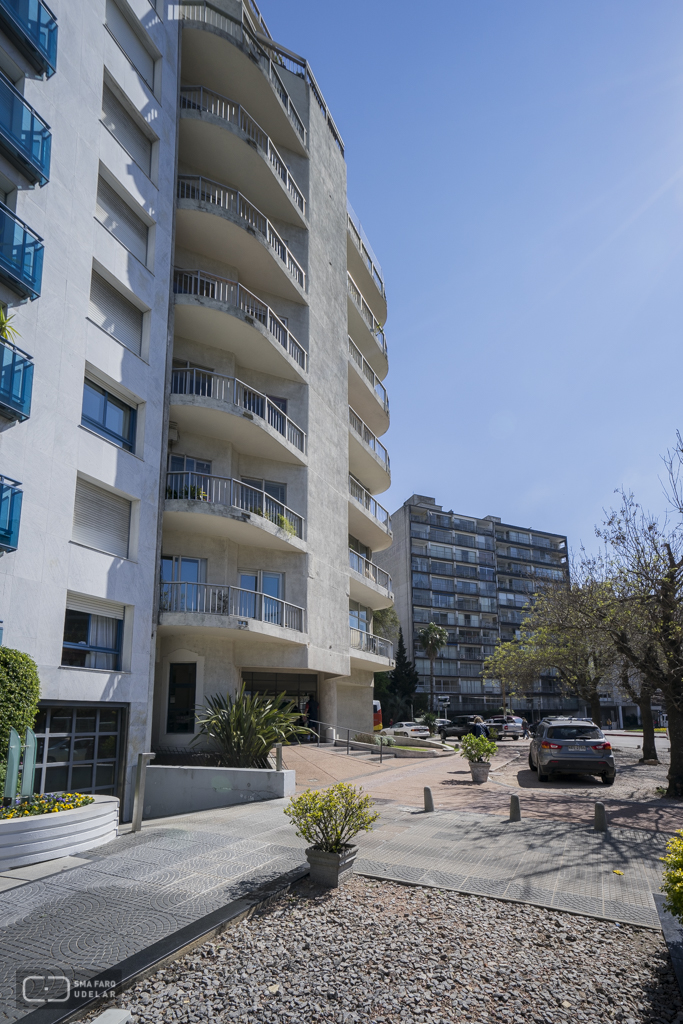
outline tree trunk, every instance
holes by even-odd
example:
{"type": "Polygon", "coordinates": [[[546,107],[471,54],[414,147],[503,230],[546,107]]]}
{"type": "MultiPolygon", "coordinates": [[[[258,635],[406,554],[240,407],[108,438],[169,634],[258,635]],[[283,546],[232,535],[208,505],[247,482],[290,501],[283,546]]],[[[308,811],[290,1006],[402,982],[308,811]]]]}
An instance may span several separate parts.
{"type": "Polygon", "coordinates": [[[638,702],[641,714],[641,720],[643,728],[642,760],[658,760],[655,742],[654,726],[651,705],[651,698],[649,694],[646,696],[642,696],[638,702]]]}
{"type": "Polygon", "coordinates": [[[599,695],[597,689],[592,689],[590,692],[590,701],[591,717],[594,723],[601,729],[601,708],[599,695]]]}
{"type": "Polygon", "coordinates": [[[683,712],[670,703],[667,706],[671,761],[668,776],[668,788],[665,796],[679,798],[683,797],[683,712]]]}
{"type": "Polygon", "coordinates": [[[435,696],[434,673],[434,662],[435,660],[432,656],[430,659],[430,701],[429,710],[434,711],[435,696]]]}

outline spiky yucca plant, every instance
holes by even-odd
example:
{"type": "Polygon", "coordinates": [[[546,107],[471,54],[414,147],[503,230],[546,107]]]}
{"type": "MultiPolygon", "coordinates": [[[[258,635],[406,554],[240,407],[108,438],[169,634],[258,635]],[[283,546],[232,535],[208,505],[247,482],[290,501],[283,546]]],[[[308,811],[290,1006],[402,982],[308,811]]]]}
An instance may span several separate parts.
{"type": "Polygon", "coordinates": [[[217,746],[224,767],[255,768],[268,768],[268,752],[277,743],[289,743],[298,736],[311,734],[311,730],[298,724],[300,714],[293,701],[288,699],[284,693],[274,697],[262,694],[247,695],[243,683],[236,696],[218,694],[207,698],[204,707],[199,710],[197,721],[200,731],[195,740],[203,736],[208,737],[217,746]]]}

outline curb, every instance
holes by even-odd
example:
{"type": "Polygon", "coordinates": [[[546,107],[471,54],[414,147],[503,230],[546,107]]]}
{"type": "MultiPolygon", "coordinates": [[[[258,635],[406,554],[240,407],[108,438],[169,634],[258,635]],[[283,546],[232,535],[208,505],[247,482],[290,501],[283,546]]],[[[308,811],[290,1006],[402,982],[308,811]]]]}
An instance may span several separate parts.
{"type": "MultiPolygon", "coordinates": [[[[111,971],[121,971],[122,979],[114,991],[119,994],[165,965],[179,958],[207,940],[219,934],[226,928],[236,924],[284,896],[294,884],[310,873],[307,864],[292,870],[269,882],[255,888],[251,894],[231,902],[221,908],[174,932],[96,975],[92,980],[108,977],[111,971]]],[[[110,1000],[93,998],[76,1007],[68,1009],[56,1007],[42,1007],[31,1011],[17,1019],[17,1024],[64,1024],[78,1019],[99,1004],[104,1012],[109,1006],[110,1000]]]]}

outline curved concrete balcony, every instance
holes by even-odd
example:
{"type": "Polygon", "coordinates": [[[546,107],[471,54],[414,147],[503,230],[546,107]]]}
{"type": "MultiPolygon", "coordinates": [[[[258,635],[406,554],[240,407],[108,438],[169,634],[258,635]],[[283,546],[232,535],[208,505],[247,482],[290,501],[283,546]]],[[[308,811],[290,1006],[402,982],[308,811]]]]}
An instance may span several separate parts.
{"type": "Polygon", "coordinates": [[[175,369],[172,374],[171,403],[174,419],[181,430],[232,442],[242,454],[298,464],[306,465],[306,434],[270,399],[237,379],[196,369],[175,369]]]}
{"type": "Polygon", "coordinates": [[[390,426],[388,395],[386,389],[370,365],[350,337],[348,338],[349,354],[348,394],[350,404],[359,414],[372,431],[378,435],[384,434],[390,426]]]}
{"type": "Polygon", "coordinates": [[[387,318],[387,305],[385,288],[382,272],[359,220],[351,206],[347,201],[347,264],[349,272],[367,300],[373,314],[379,322],[385,323],[387,318]]]}
{"type": "Polygon", "coordinates": [[[166,492],[164,510],[164,525],[172,529],[230,540],[242,545],[287,551],[306,551],[304,539],[305,522],[303,518],[265,492],[236,480],[213,475],[190,472],[177,473],[169,472],[166,479],[166,492]]]}
{"type": "Polygon", "coordinates": [[[349,405],[349,469],[351,474],[356,477],[360,477],[368,483],[373,493],[380,493],[388,489],[391,483],[389,454],[386,449],[353,409],[349,405]]]}
{"type": "Polygon", "coordinates": [[[387,640],[369,633],[350,627],[351,667],[379,670],[393,668],[394,664],[393,644],[387,640]]]}
{"type": "Polygon", "coordinates": [[[201,86],[180,88],[179,158],[183,164],[202,171],[207,177],[219,180],[226,177],[242,192],[246,191],[275,218],[307,228],[305,197],[288,170],[287,165],[268,135],[240,104],[201,86]]]}
{"type": "Polygon", "coordinates": [[[238,21],[205,0],[180,1],[178,13],[185,22],[182,47],[183,71],[186,78],[205,80],[220,92],[226,92],[239,100],[248,99],[268,132],[283,145],[304,156],[308,156],[306,127],[284,84],[281,74],[247,23],[238,21]]]}
{"type": "Polygon", "coordinates": [[[388,355],[386,339],[382,327],[375,317],[351,274],[347,272],[347,302],[348,332],[354,342],[380,379],[384,379],[388,372],[388,355]]]}
{"type": "Polygon", "coordinates": [[[199,271],[183,270],[176,268],[174,272],[175,314],[175,325],[178,335],[234,353],[240,365],[291,380],[307,381],[308,360],[306,352],[279,318],[266,303],[236,282],[199,271]]]}
{"type": "Polygon", "coordinates": [[[349,474],[348,523],[348,529],[351,534],[373,551],[383,551],[391,545],[393,538],[389,513],[366,489],[358,480],[349,474]]]}
{"type": "Polygon", "coordinates": [[[303,645],[307,644],[305,609],[267,595],[225,585],[215,585],[179,582],[160,584],[159,632],[168,633],[178,630],[198,634],[215,635],[218,629],[228,639],[248,639],[250,633],[258,636],[259,641],[281,642],[303,645]]]}
{"type": "Polygon", "coordinates": [[[179,175],[177,188],[176,243],[184,248],[239,267],[240,277],[248,286],[260,286],[268,292],[296,302],[306,302],[306,276],[304,270],[268,219],[237,190],[200,176],[179,175]]]}
{"type": "Polygon", "coordinates": [[[392,582],[389,574],[384,570],[352,549],[349,549],[350,583],[350,598],[372,609],[377,610],[391,606],[393,602],[392,582]]]}

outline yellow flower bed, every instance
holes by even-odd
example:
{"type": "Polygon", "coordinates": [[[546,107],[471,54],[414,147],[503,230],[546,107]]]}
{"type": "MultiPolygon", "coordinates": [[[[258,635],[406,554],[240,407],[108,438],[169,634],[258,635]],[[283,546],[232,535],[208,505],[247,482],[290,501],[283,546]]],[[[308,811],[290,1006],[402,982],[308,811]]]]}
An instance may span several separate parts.
{"type": "Polygon", "coordinates": [[[94,797],[78,793],[58,793],[56,794],[35,795],[27,799],[17,801],[14,806],[0,808],[0,819],[11,819],[70,810],[93,803],[94,797]]]}

